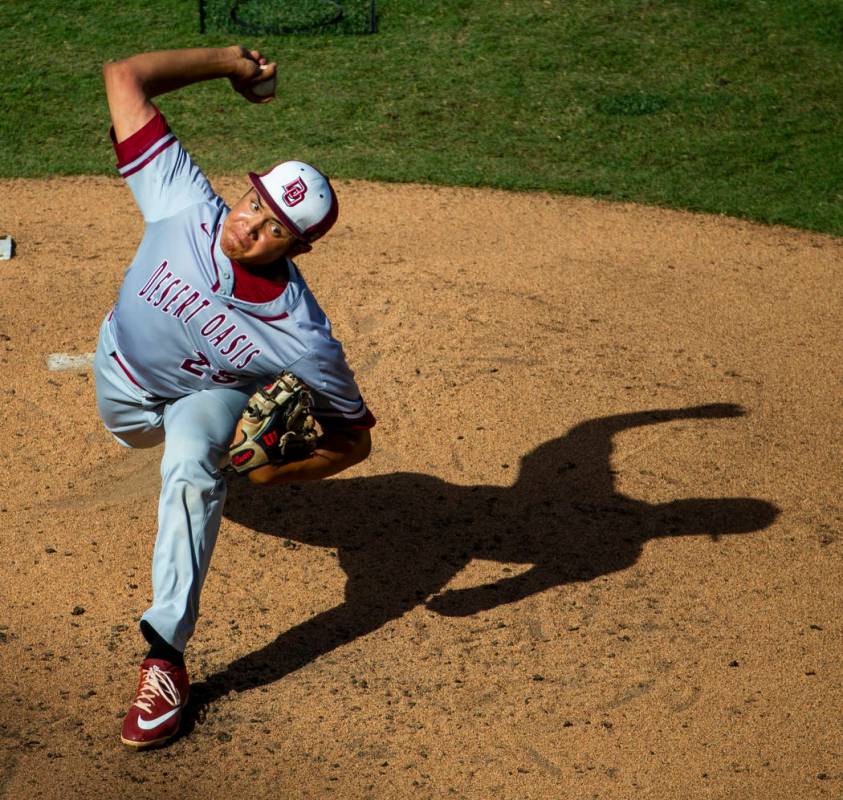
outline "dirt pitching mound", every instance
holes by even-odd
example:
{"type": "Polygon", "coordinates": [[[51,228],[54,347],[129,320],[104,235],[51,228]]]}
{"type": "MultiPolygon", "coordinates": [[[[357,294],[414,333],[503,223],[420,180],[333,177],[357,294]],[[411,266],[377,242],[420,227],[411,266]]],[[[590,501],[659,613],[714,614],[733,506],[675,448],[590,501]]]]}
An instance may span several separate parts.
{"type": "MultiPolygon", "coordinates": [[[[0,264],[0,338],[3,488],[0,509],[0,797],[346,798],[829,798],[841,795],[841,407],[841,240],[719,218],[541,195],[359,183],[341,183],[338,228],[298,263],[333,323],[378,422],[371,459],[333,481],[254,492],[234,485],[203,598],[203,616],[186,655],[194,686],[182,736],[162,751],[130,753],[119,742],[120,720],[130,701],[144,647],[135,625],[150,600],[149,567],[155,532],[159,451],[128,452],[115,445],[96,417],[92,374],[84,362],[141,235],[141,222],[128,191],[115,179],[0,181],[0,230],[17,238],[17,256],[0,264]],[[81,357],[71,369],[48,370],[47,358],[54,353],[81,357]]],[[[217,182],[230,201],[246,188],[241,178],[217,182]]]]}

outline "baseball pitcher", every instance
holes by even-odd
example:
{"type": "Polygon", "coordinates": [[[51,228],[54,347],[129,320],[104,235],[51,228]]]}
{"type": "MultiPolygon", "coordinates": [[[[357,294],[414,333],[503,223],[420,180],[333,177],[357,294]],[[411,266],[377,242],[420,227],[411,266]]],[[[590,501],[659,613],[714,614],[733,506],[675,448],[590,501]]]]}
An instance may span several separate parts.
{"type": "MultiPolygon", "coordinates": [[[[119,174],[125,179],[145,220],[144,236],[125,275],[116,303],[102,322],[95,360],[96,394],[100,417],[119,443],[128,447],[151,447],[163,442],[157,533],[152,564],[153,601],[139,625],[151,649],[141,665],[138,689],[122,725],[122,742],[136,749],[162,743],[177,733],[189,686],[183,654],[196,622],[202,585],[209,567],[226,495],[225,470],[241,472],[260,485],[319,479],[336,474],[368,457],[371,445],[370,428],[376,423],[362,398],[331,325],[292,259],[307,253],[337,220],[338,200],[329,179],[310,164],[287,160],[262,173],[250,172],[242,198],[229,209],[191,159],[152,100],[159,95],[204,80],[226,78],[250,102],[264,104],[273,100],[276,67],[255,50],[233,47],[143,53],[103,67],[119,174]]],[[[262,135],[256,122],[249,135],[262,135]]]]}

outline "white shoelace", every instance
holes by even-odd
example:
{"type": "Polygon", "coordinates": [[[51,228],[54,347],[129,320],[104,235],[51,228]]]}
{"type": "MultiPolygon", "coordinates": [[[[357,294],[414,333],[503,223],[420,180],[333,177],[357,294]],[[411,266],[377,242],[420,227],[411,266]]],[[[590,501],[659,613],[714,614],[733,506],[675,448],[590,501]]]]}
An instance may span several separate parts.
{"type": "Polygon", "coordinates": [[[157,696],[161,697],[174,707],[180,705],[180,696],[170,675],[160,669],[157,665],[153,665],[150,669],[144,670],[138,695],[134,704],[148,715],[151,711],[153,699],[157,696]]]}

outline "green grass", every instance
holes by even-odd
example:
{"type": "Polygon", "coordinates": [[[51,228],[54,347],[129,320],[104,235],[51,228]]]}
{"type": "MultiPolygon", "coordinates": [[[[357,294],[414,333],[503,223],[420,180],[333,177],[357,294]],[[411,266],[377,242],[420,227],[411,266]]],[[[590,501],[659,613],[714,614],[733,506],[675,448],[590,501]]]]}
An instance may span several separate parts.
{"type": "MultiPolygon", "coordinates": [[[[290,156],[311,160],[333,175],[391,181],[410,181],[570,193],[707,211],[843,234],[843,0],[379,0],[379,33],[372,36],[294,36],[245,40],[278,60],[283,74],[279,100],[264,107],[250,106],[232,93],[224,80],[192,87],[159,101],[171,124],[203,167],[211,173],[244,172],[290,156]]],[[[237,36],[199,35],[196,0],[149,0],[143,4],[74,0],[61,3],[8,0],[0,6],[0,25],[7,45],[0,54],[0,176],[112,173],[113,157],[106,137],[107,111],[100,79],[100,63],[145,49],[232,43],[237,36]]]]}

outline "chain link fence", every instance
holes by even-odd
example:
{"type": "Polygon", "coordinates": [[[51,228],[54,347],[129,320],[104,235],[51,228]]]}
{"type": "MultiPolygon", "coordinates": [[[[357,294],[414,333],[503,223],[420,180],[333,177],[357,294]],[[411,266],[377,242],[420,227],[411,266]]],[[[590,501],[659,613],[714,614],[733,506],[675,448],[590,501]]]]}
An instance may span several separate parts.
{"type": "Polygon", "coordinates": [[[377,21],[375,0],[199,0],[200,32],[212,31],[259,36],[330,33],[356,35],[375,33],[377,29],[377,21]]]}

